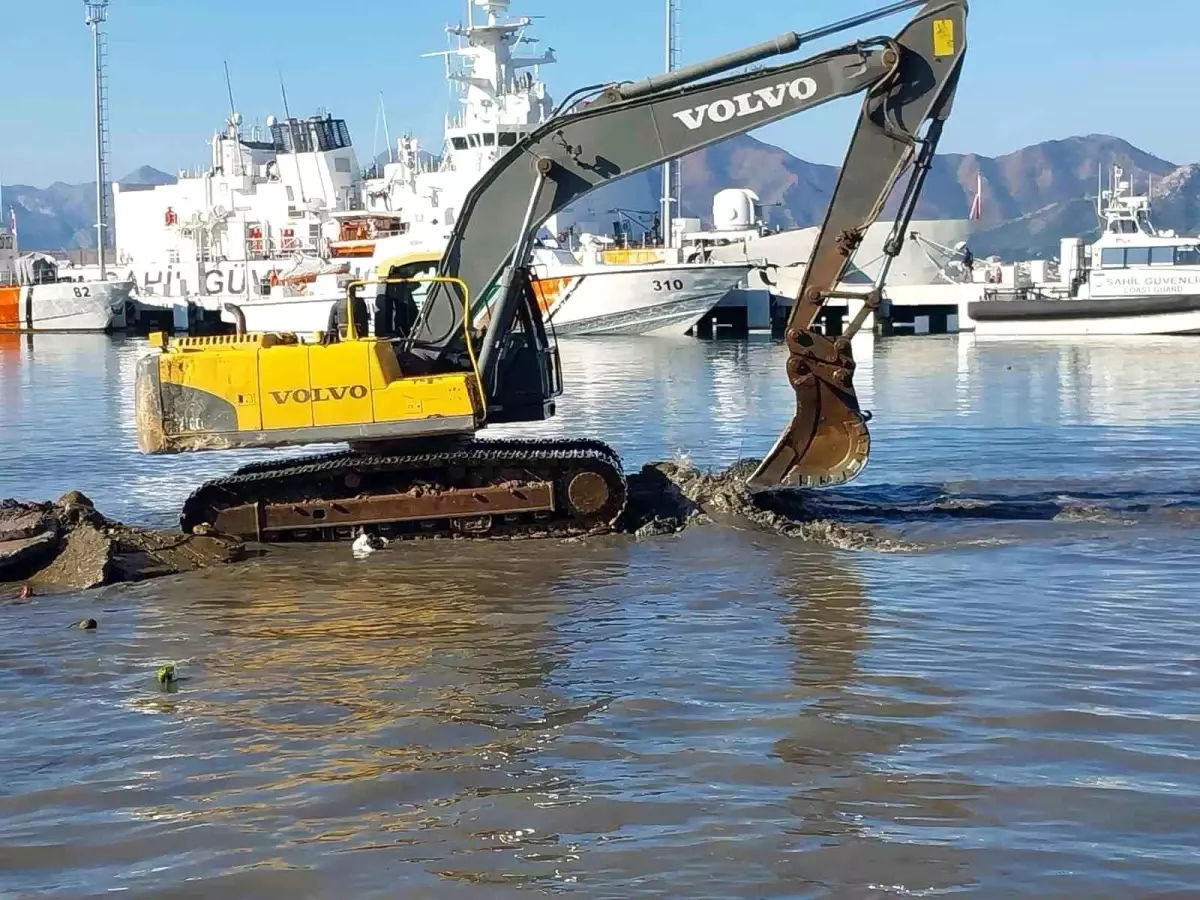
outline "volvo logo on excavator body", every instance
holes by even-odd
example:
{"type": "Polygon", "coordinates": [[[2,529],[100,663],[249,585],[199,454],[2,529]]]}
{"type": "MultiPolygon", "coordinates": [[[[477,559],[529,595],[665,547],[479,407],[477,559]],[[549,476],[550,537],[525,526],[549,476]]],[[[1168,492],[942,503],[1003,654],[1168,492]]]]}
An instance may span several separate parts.
{"type": "Polygon", "coordinates": [[[310,389],[295,389],[269,392],[276,404],[339,401],[347,397],[357,400],[365,399],[368,394],[368,388],[360,384],[339,386],[317,387],[310,389]]]}
{"type": "Polygon", "coordinates": [[[696,130],[702,127],[706,120],[719,123],[781,107],[788,97],[796,101],[805,101],[817,93],[817,83],[811,77],[800,77],[793,80],[735,95],[729,98],[717,100],[673,113],[674,117],[683,123],[690,130],[696,130]]]}

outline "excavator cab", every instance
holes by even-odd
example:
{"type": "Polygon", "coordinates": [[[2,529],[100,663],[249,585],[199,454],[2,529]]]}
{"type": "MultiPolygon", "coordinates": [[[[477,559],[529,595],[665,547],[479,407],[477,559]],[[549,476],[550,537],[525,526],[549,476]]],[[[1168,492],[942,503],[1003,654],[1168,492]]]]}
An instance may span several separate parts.
{"type": "Polygon", "coordinates": [[[259,540],[346,538],[362,527],[472,534],[574,534],[610,528],[624,508],[626,486],[617,454],[599,441],[479,441],[473,436],[488,424],[536,422],[552,417],[563,383],[559,355],[531,286],[527,260],[540,224],[599,186],[835,99],[864,92],[861,113],[783,335],[788,352],[785,372],[796,398],[795,415],[748,481],[752,489],[843,484],[859,475],[869,456],[869,436],[853,385],[852,337],[879,302],[890,262],[899,252],[951,107],[965,52],[966,0],[898,0],[886,7],[802,34],[789,32],[758,45],[639,82],[607,85],[525,135],[481,176],[464,200],[443,255],[387,261],[380,283],[389,314],[373,337],[346,327],[347,339],[327,344],[300,343],[294,335],[252,334],[155,342],[161,351],[140,361],[136,391],[139,447],[147,454],[346,441],[350,451],[311,459],[255,464],[201,486],[186,503],[180,522],[186,531],[200,523],[259,540]],[[881,271],[860,310],[836,339],[819,333],[816,323],[828,301],[864,298],[839,287],[864,234],[902,180],[904,187],[881,271]],[[895,37],[866,38],[794,63],[755,65],[820,38],[918,6],[918,13],[895,37]],[[396,326],[396,303],[405,307],[409,283],[428,285],[411,331],[396,326]],[[437,275],[420,274],[437,258],[437,275]]]}
{"type": "Polygon", "coordinates": [[[376,337],[402,341],[410,335],[419,317],[420,304],[431,282],[427,280],[436,274],[441,254],[427,254],[414,260],[397,259],[386,260],[377,267],[378,282],[374,300],[373,330],[376,337]]]}
{"type": "MultiPolygon", "coordinates": [[[[438,274],[442,255],[424,251],[386,260],[377,266],[375,336],[390,338],[405,371],[455,371],[479,366],[473,352],[486,335],[497,286],[493,286],[474,302],[468,300],[469,289],[460,280],[438,274]],[[455,330],[463,336],[460,354],[449,355],[434,366],[421,355],[446,345],[437,335],[416,336],[421,315],[417,301],[423,305],[435,288],[443,288],[462,317],[455,330]],[[467,337],[473,336],[475,346],[467,346],[467,337]],[[408,328],[399,323],[411,319],[408,328]]],[[[499,356],[494,386],[489,395],[488,418],[492,423],[537,421],[551,417],[555,411],[553,400],[563,392],[561,364],[556,343],[548,332],[527,268],[523,267],[517,272],[520,301],[510,326],[505,332],[503,352],[499,356]]]]}

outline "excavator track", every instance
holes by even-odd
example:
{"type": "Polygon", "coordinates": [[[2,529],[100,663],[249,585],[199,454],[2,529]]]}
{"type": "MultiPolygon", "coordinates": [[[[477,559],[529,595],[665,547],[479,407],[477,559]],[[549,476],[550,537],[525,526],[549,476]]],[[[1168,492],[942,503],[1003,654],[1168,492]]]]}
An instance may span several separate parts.
{"type": "Polygon", "coordinates": [[[363,529],[391,538],[430,537],[516,538],[592,534],[610,530],[624,510],[627,487],[618,455],[604,443],[590,440],[536,441],[469,441],[423,452],[388,454],[353,449],[316,456],[253,463],[201,486],[185,502],[179,523],[188,534],[203,526],[258,542],[351,540],[363,529]]]}

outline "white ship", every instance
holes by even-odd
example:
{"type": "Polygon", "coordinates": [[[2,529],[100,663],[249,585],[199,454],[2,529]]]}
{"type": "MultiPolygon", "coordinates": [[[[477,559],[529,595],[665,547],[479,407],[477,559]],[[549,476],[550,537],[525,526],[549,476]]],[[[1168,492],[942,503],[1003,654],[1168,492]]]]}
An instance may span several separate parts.
{"type": "Polygon", "coordinates": [[[72,279],[64,276],[59,265],[52,257],[42,254],[19,255],[15,225],[12,229],[0,229],[0,331],[104,332],[125,327],[127,302],[133,286],[131,281],[101,281],[97,279],[72,279]]]}
{"type": "Polygon", "coordinates": [[[233,113],[211,142],[211,161],[205,168],[180,172],[175,184],[152,186],[114,184],[115,260],[108,267],[134,280],[139,300],[152,306],[191,298],[215,310],[225,302],[242,302],[269,294],[273,277],[295,268],[298,262],[328,256],[331,241],[339,235],[335,214],[357,205],[362,178],[345,121],[329,115],[279,120],[268,117],[265,131],[254,127],[248,135],[242,131],[240,114],[233,113]]]}
{"type": "MultiPolygon", "coordinates": [[[[1096,209],[1103,228],[1098,240],[1087,246],[1078,238],[1062,239],[1059,265],[1035,267],[1047,273],[1041,278],[1013,279],[1015,284],[984,288],[982,298],[966,305],[969,324],[979,336],[1039,336],[1200,334],[1200,238],[1178,236],[1172,231],[1160,231],[1152,225],[1150,196],[1135,194],[1119,168],[1113,169],[1110,189],[1099,192],[1096,209]]],[[[997,269],[995,280],[1009,280],[997,269]]]]}
{"type": "MultiPolygon", "coordinates": [[[[674,220],[675,242],[683,259],[701,259],[717,263],[744,263],[751,267],[742,283],[725,295],[710,313],[715,320],[735,329],[765,330],[771,327],[772,307],[789,307],[797,293],[819,229],[815,226],[774,232],[766,225],[759,196],[749,188],[727,188],[713,195],[711,216],[712,228],[702,228],[700,218],[688,217],[674,220]]],[[[953,280],[946,270],[953,267],[975,224],[969,219],[912,220],[903,247],[889,269],[888,290],[946,285],[953,280]]],[[[870,225],[854,258],[844,287],[851,290],[854,283],[869,283],[875,281],[884,260],[883,247],[893,228],[892,221],[878,221],[870,225]]],[[[622,263],[660,261],[670,250],[658,247],[606,250],[605,259],[622,263]]]]}
{"type": "MultiPolygon", "coordinates": [[[[267,121],[267,132],[244,134],[236,112],[213,138],[211,163],[204,170],[181,173],[176,185],[114,188],[117,269],[136,280],[140,301],[151,304],[191,298],[214,310],[236,303],[251,330],[288,330],[303,334],[324,328],[330,306],[353,278],[372,278],[382,262],[406,252],[442,250],[467,192],[499,155],[552,114],[553,104],[537,73],[540,65],[555,61],[552,50],[531,58],[514,55],[517,45],[535,42],[526,33],[530,18],[501,21],[509,0],[474,0],[487,21],[449,29],[460,45],[446,52],[447,79],[461,91],[461,110],[447,118],[443,154],[433,159],[410,136],[397,140],[397,159],[363,177],[344,121],[330,116],[267,121]]],[[[747,263],[658,265],[652,270],[581,261],[555,244],[553,237],[572,228],[569,211],[546,223],[543,242],[532,254],[550,322],[559,333],[681,333],[751,270],[747,263]]]]}
{"type": "MultiPolygon", "coordinates": [[[[365,182],[365,211],[390,235],[374,245],[375,260],[390,258],[415,249],[441,249],[450,236],[457,213],[471,187],[508,148],[552,116],[554,105],[538,73],[541,65],[555,62],[553,51],[526,57],[514,55],[517,45],[537,42],[526,34],[531,19],[500,20],[509,0],[473,0],[487,15],[486,23],[448,29],[460,44],[446,53],[446,79],[461,90],[461,111],[446,118],[443,154],[435,159],[421,152],[418,141],[407,137],[397,141],[397,158],[383,167],[382,176],[365,182]]],[[[536,289],[549,321],[558,334],[685,334],[700,317],[746,276],[752,266],[748,262],[688,263],[676,257],[631,264],[611,261],[588,244],[590,222],[581,221],[576,210],[568,209],[546,221],[531,258],[536,289]]]]}

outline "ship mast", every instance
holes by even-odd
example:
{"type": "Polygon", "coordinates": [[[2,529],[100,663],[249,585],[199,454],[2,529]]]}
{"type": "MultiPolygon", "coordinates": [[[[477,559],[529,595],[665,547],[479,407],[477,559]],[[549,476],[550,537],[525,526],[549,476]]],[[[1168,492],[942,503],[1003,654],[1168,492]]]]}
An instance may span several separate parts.
{"type": "Polygon", "coordinates": [[[94,64],[95,145],[96,155],[97,249],[100,280],[106,280],[106,242],[108,238],[108,211],[110,192],[108,180],[107,154],[109,147],[106,68],[107,56],[107,44],[102,27],[106,20],[109,0],[84,0],[85,12],[85,23],[92,32],[94,64]]]}
{"type": "MultiPolygon", "coordinates": [[[[661,231],[663,246],[669,248],[673,246],[672,211],[672,203],[680,204],[682,160],[665,162],[662,168],[661,231]]],[[[678,29],[679,12],[681,0],[666,0],[665,68],[668,73],[679,67],[678,29]]]]}

